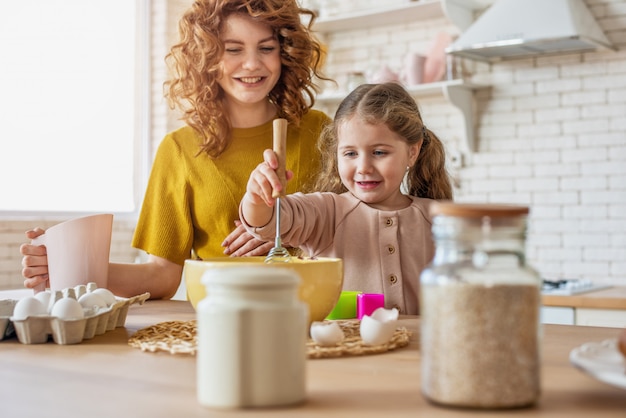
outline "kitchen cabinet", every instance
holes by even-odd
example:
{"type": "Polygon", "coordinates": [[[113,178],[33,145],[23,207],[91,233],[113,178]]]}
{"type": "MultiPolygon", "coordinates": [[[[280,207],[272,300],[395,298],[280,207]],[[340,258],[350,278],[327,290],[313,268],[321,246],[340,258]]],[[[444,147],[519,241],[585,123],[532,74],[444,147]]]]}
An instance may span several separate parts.
{"type": "MultiPolygon", "coordinates": [[[[353,11],[321,18],[315,21],[313,30],[321,34],[335,33],[370,27],[413,22],[446,17],[462,31],[473,22],[475,13],[491,4],[494,0],[420,0],[388,5],[369,9],[353,11]]],[[[462,78],[406,87],[415,98],[424,97],[442,96],[460,110],[464,124],[461,143],[464,153],[470,153],[475,151],[475,126],[474,119],[475,113],[474,94],[476,90],[488,87],[471,83],[462,78]]],[[[316,102],[323,104],[334,104],[339,102],[345,97],[345,93],[322,93],[316,97],[316,102]]]]}
{"type": "Polygon", "coordinates": [[[573,295],[542,295],[542,304],[541,317],[543,323],[611,327],[626,328],[626,287],[615,286],[610,288],[573,295]]]}
{"type": "Polygon", "coordinates": [[[547,306],[541,307],[541,322],[545,324],[574,325],[605,327],[626,328],[626,310],[610,309],[600,309],[547,306]]]}
{"type": "Polygon", "coordinates": [[[552,306],[542,306],[540,313],[541,323],[546,324],[569,325],[576,325],[576,320],[575,309],[570,307],[552,306]]]}
{"type": "Polygon", "coordinates": [[[608,309],[600,309],[578,308],[575,311],[575,325],[596,326],[612,327],[621,328],[626,328],[626,310],[608,309]]]}

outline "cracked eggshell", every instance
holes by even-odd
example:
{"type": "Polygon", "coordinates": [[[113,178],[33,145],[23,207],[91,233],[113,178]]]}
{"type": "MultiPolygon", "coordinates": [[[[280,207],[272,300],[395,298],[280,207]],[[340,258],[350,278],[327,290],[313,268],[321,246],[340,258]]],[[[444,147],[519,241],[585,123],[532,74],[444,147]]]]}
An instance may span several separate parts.
{"type": "Polygon", "coordinates": [[[320,346],[331,346],[340,343],[344,338],[344,334],[337,322],[333,321],[316,321],[311,324],[310,331],[311,338],[320,346]]]}
{"type": "Polygon", "coordinates": [[[379,345],[387,343],[393,335],[396,329],[399,311],[395,308],[392,309],[378,308],[372,313],[371,317],[365,314],[361,320],[360,329],[361,338],[366,345],[379,345]]]}
{"type": "Polygon", "coordinates": [[[61,298],[54,304],[52,308],[51,315],[60,319],[65,320],[81,319],[85,316],[84,312],[83,307],[78,301],[72,298],[61,298]]]}
{"type": "Polygon", "coordinates": [[[370,316],[375,319],[382,322],[395,321],[399,318],[399,313],[398,309],[394,308],[390,309],[386,309],[381,307],[374,310],[370,316]]]}
{"type": "Polygon", "coordinates": [[[27,296],[27,297],[20,299],[15,306],[12,317],[12,320],[24,320],[32,316],[39,316],[47,314],[47,310],[45,305],[38,299],[34,296],[27,296]]]}

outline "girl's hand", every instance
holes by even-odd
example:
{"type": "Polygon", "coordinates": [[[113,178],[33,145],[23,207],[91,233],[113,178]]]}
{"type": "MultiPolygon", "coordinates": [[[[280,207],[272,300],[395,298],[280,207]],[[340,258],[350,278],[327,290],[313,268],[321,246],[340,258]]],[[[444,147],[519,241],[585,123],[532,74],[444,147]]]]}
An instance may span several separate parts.
{"type": "MultiPolygon", "coordinates": [[[[22,274],[25,279],[24,282],[24,286],[28,288],[33,288],[42,283],[47,282],[48,278],[48,269],[47,250],[44,245],[21,244],[20,248],[20,252],[23,256],[22,261],[22,274]]],[[[38,228],[26,232],[26,237],[31,240],[45,233],[44,229],[38,228]]]]}
{"type": "MultiPolygon", "coordinates": [[[[249,178],[246,189],[246,197],[251,204],[258,205],[264,204],[271,208],[274,204],[276,199],[271,196],[274,190],[278,192],[282,191],[286,185],[282,184],[276,172],[278,165],[278,160],[274,151],[270,149],[266,149],[263,154],[264,158],[264,162],[259,164],[253,171],[249,178]]],[[[286,170],[286,180],[293,178],[293,171],[286,170]]]]}

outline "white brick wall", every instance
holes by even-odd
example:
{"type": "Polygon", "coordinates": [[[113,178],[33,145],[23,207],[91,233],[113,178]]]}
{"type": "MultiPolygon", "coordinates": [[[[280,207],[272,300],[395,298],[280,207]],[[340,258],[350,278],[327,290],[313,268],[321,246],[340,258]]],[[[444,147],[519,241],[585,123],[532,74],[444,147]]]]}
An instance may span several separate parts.
{"type": "MultiPolygon", "coordinates": [[[[606,283],[626,285],[626,0],[585,0],[610,40],[619,48],[617,52],[586,53],[518,60],[492,64],[465,62],[474,83],[492,86],[475,94],[477,105],[477,152],[467,158],[465,167],[451,172],[459,186],[455,193],[458,201],[521,203],[531,205],[531,220],[527,254],[529,262],[546,277],[583,277],[606,283]]],[[[459,32],[445,18],[403,25],[372,28],[332,35],[324,39],[329,51],[326,72],[341,83],[344,73],[357,70],[369,72],[385,62],[395,71],[401,66],[404,55],[410,52],[426,52],[437,31],[446,30],[453,34],[459,32]]],[[[162,84],[165,72],[163,58],[176,34],[176,22],[180,14],[192,0],[152,0],[152,98],[151,153],[166,132],[179,125],[176,115],[169,112],[162,97],[162,84]]],[[[20,287],[22,283],[19,250],[24,231],[36,225],[46,227],[61,220],[0,220],[0,288],[20,287]]],[[[418,100],[426,123],[443,139],[449,149],[458,149],[463,128],[460,112],[443,99],[423,98],[418,100]]],[[[134,221],[116,219],[111,258],[116,261],[133,261],[137,254],[130,247],[134,221]]],[[[371,0],[351,0],[351,7],[358,9],[381,4],[371,0]]],[[[335,108],[319,106],[332,116],[335,108]]]]}
{"type": "MultiPolygon", "coordinates": [[[[528,261],[547,277],[586,277],[602,282],[626,285],[626,178],[625,174],[626,120],[626,0],[586,0],[610,40],[618,47],[618,52],[585,53],[526,59],[491,64],[467,63],[472,72],[471,81],[492,87],[475,95],[478,110],[477,121],[478,151],[469,158],[466,166],[452,173],[459,184],[456,200],[523,203],[531,205],[531,223],[528,244],[528,261]]],[[[407,52],[424,52],[438,30],[454,30],[445,19],[406,25],[401,28],[385,27],[333,34],[325,38],[329,51],[327,73],[340,81],[343,73],[359,69],[369,70],[381,60],[397,71],[407,52]],[[364,48],[368,59],[359,59],[363,54],[364,48]]],[[[443,101],[420,98],[419,102],[426,122],[446,143],[450,150],[456,148],[462,129],[456,109],[443,101]]],[[[325,107],[331,115],[335,109],[325,107]]]]}

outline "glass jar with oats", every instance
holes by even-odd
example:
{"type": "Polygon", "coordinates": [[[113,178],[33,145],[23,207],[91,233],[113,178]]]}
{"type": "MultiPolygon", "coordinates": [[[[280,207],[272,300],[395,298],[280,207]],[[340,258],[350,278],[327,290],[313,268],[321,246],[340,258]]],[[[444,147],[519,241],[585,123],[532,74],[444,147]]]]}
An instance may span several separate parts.
{"type": "Polygon", "coordinates": [[[420,307],[421,315],[421,386],[423,395],[430,401],[436,404],[459,407],[491,409],[524,407],[536,403],[540,395],[540,298],[541,280],[537,272],[525,263],[525,243],[529,208],[524,206],[488,204],[458,204],[450,202],[435,202],[430,209],[433,219],[432,229],[436,247],[434,259],[421,275],[420,307]]]}

